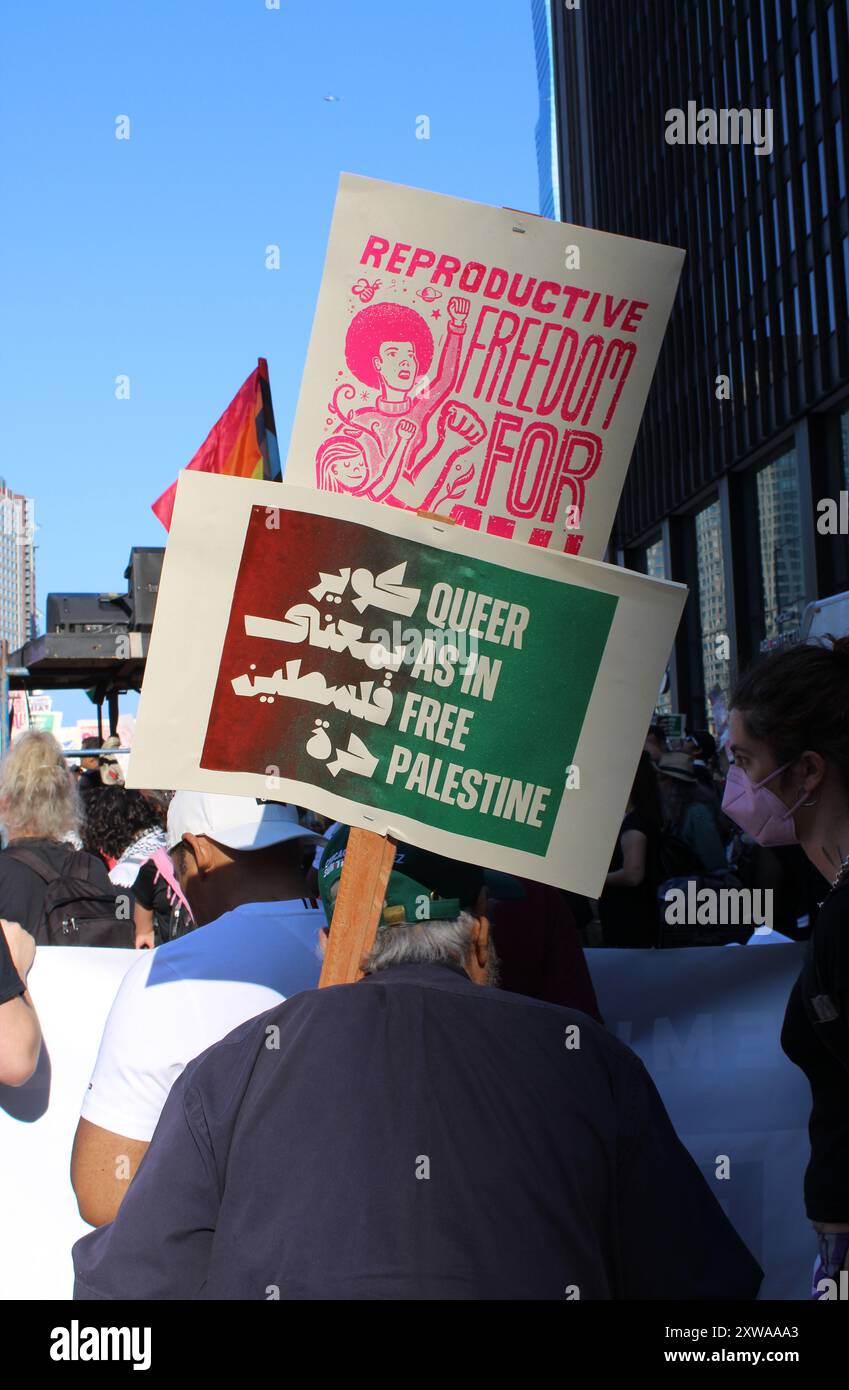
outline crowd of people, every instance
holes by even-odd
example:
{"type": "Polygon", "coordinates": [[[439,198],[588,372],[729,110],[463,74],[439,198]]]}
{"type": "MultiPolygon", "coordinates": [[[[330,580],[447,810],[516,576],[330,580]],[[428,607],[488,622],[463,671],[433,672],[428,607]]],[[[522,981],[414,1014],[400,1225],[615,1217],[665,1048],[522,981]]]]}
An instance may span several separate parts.
{"type": "Polygon", "coordinates": [[[636,1056],[604,1028],[582,946],[664,946],[663,893],[669,883],[774,884],[785,935],[811,935],[804,967],[788,1003],[780,1043],[810,1081],[813,1103],[804,1198],[819,1250],[815,1281],[849,1266],[849,678],[849,640],[773,653],[743,678],[733,696],[726,751],[702,730],[674,749],[653,724],[640,759],[603,893],[597,903],[399,843],[378,931],[359,983],[318,991],[349,832],[291,805],[223,795],[128,790],[105,749],[73,773],[51,736],[33,731],[16,738],[0,767],[0,815],[6,842],[0,861],[0,1084],[22,1085],[37,1066],[42,1035],[27,980],[39,945],[105,945],[137,948],[110,1010],[72,1144],[71,1176],[81,1215],[95,1230],[74,1246],[78,1298],[553,1298],[753,1298],[763,1276],[677,1137],[651,1080],[636,1056]]]}

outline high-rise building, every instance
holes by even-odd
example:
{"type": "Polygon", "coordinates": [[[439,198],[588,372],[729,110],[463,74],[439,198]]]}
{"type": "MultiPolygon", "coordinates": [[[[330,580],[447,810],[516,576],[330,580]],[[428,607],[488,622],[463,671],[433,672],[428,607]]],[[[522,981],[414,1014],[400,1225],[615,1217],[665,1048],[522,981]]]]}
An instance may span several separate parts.
{"type": "Polygon", "coordinates": [[[613,557],[635,568],[689,583],[692,593],[678,637],[672,672],[671,702],[695,723],[721,707],[736,673],[757,652],[794,635],[807,602],[849,589],[849,536],[821,534],[819,502],[849,490],[849,204],[847,198],[849,107],[849,0],[595,0],[576,9],[564,0],[551,0],[562,217],[614,233],[684,247],[688,256],[616,520],[613,557]],[[669,143],[677,122],[688,143],[669,143]],[[716,143],[710,139],[710,111],[715,114],[716,143]]]}
{"type": "Polygon", "coordinates": [[[552,12],[549,0],[532,0],[532,16],[540,111],[536,129],[536,146],[539,181],[539,211],[543,216],[560,219],[560,192],[558,172],[558,127],[555,112],[552,12]]]}
{"type": "Polygon", "coordinates": [[[13,493],[0,478],[0,640],[6,640],[8,652],[15,652],[36,635],[35,549],[34,542],[35,523],[33,499],[13,493]]]}

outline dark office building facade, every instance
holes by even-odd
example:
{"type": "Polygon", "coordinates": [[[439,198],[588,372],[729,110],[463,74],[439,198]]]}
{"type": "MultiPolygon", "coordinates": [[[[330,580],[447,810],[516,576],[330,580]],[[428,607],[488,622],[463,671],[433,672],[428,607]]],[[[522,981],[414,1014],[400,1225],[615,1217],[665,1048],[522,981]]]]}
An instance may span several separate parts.
{"type": "Polygon", "coordinates": [[[795,637],[807,603],[849,589],[849,536],[821,534],[819,502],[849,492],[849,210],[846,180],[849,119],[849,0],[584,0],[579,9],[555,0],[550,8],[561,216],[566,221],[687,249],[685,268],[616,520],[611,557],[635,569],[689,583],[692,593],[677,641],[666,708],[684,711],[697,728],[713,713],[720,724],[735,673],[761,651],[795,637]],[[751,144],[667,144],[668,112],[679,110],[692,121],[702,110],[754,113],[751,144]]]}

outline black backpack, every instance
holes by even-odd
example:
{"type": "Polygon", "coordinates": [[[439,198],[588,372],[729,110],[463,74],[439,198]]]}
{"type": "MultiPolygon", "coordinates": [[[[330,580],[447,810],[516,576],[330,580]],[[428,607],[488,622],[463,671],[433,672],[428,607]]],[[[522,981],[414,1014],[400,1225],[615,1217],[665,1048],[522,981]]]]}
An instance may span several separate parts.
{"type": "Polygon", "coordinates": [[[104,872],[100,883],[92,875],[92,869],[98,862],[85,851],[70,851],[61,871],[55,869],[35,852],[14,846],[4,852],[36,873],[46,884],[42,920],[34,934],[37,944],[53,946],[73,945],[134,948],[135,930],[131,912],[127,915],[119,911],[131,898],[115,888],[104,872]]]}

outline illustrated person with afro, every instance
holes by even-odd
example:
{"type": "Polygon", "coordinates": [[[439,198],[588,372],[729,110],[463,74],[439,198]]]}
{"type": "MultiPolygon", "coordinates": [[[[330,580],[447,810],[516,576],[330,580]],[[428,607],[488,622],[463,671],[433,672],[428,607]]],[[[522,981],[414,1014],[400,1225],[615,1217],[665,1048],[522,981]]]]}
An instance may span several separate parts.
{"type": "Polygon", "coordinates": [[[320,445],[316,457],[318,486],[324,490],[347,493],[409,509],[435,510],[438,503],[460,495],[474,474],[474,467],[457,461],[486,436],[486,426],[467,405],[446,401],[457,379],[461,347],[470,305],[467,299],[453,296],[448,302],[449,321],[436,376],[432,380],[427,376],[434,354],[433,337],[422,315],[407,306],[393,303],[372,304],[358,312],[350,324],[345,340],[345,358],[350,372],[365,386],[380,390],[375,404],[347,413],[338,402],[356,399],[356,388],[346,382],[336,390],[331,408],[341,422],[333,434],[320,445]]]}

